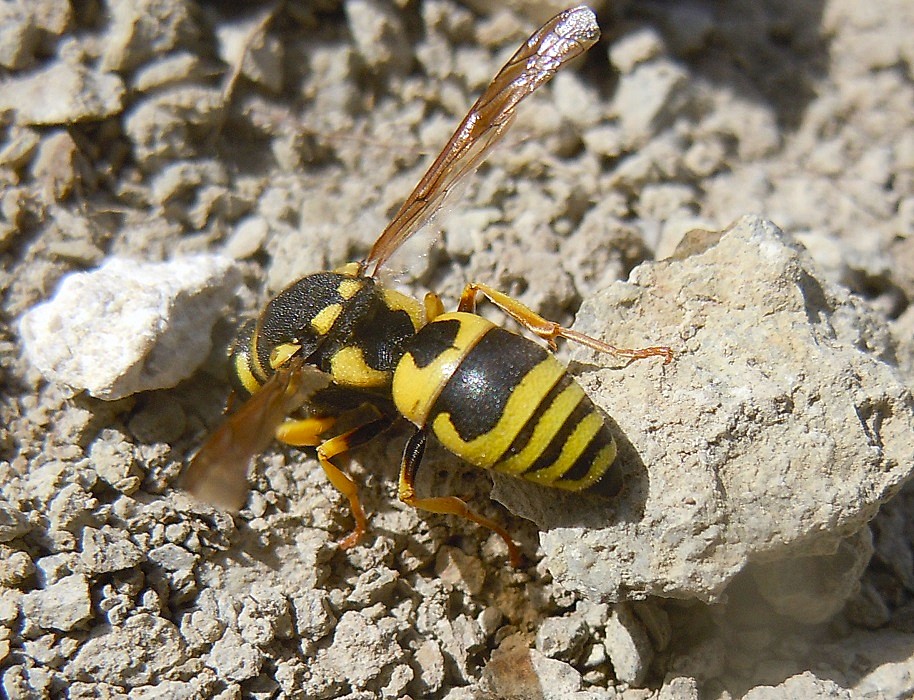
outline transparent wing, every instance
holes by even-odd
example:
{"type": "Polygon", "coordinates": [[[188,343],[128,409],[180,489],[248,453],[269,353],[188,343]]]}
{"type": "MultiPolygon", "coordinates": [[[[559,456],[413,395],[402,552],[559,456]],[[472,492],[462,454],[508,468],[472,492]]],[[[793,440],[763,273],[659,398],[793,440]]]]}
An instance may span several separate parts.
{"type": "Polygon", "coordinates": [[[178,484],[201,501],[236,512],[245,502],[248,490],[247,474],[253,458],[267,447],[274,438],[276,429],[290,413],[299,408],[317,392],[330,384],[332,378],[312,365],[305,365],[300,358],[294,358],[277,370],[258,392],[249,398],[214,431],[191,461],[178,484]]]}
{"type": "Polygon", "coordinates": [[[551,79],[562,66],[588,49],[598,40],[600,34],[594,13],[588,7],[580,6],[556,15],[530,37],[499,72],[483,94],[472,107],[442,151],[375,243],[363,264],[363,270],[373,265],[370,275],[374,277],[382,264],[438,211],[447,195],[466,174],[476,169],[491,149],[502,137],[514,119],[516,107],[522,100],[551,79]]]}

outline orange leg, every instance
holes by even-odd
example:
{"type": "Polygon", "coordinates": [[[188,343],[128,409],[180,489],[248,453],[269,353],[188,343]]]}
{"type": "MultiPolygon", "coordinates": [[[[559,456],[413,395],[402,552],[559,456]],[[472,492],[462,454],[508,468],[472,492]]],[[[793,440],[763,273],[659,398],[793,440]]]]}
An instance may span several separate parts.
{"type": "Polygon", "coordinates": [[[309,417],[304,419],[286,420],[276,429],[275,436],[279,441],[292,446],[316,446],[321,444],[323,440],[320,436],[332,428],[336,421],[336,417],[309,417]]]}
{"type": "Polygon", "coordinates": [[[501,537],[508,547],[511,564],[516,568],[522,566],[523,556],[507,531],[494,521],[479,515],[470,510],[464,501],[454,496],[419,498],[415,494],[414,480],[424,452],[426,441],[426,432],[420,428],[407,442],[402,459],[399,480],[398,496],[401,501],[414,507],[436,513],[456,515],[467,519],[493,531],[501,537]]]}
{"type": "Polygon", "coordinates": [[[586,346],[600,352],[608,353],[631,362],[653,356],[664,356],[664,364],[668,364],[672,359],[672,351],[669,347],[658,346],[636,349],[619,348],[576,331],[562,327],[556,323],[545,319],[520,302],[484,284],[470,282],[464,289],[458,307],[460,312],[475,313],[477,295],[481,293],[512,318],[533,333],[547,342],[553,351],[556,347],[555,338],[562,337],[586,346]]]}
{"type": "Polygon", "coordinates": [[[297,446],[307,446],[318,445],[317,452],[318,461],[332,485],[348,499],[355,524],[352,533],[342,540],[339,545],[341,549],[348,549],[357,544],[366,531],[367,519],[358,495],[358,487],[354,480],[332,463],[331,459],[371,440],[389,427],[393,419],[386,416],[380,416],[328,440],[322,442],[320,435],[333,426],[336,418],[326,417],[312,417],[300,420],[285,421],[277,431],[277,438],[286,443],[297,446]]]}

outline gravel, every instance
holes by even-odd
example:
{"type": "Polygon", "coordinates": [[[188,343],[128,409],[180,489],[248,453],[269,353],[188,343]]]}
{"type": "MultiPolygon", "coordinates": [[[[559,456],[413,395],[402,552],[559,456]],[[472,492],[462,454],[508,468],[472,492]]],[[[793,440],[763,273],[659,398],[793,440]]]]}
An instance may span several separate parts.
{"type": "Polygon", "coordinates": [[[596,3],[605,39],[525,105],[506,141],[428,228],[391,259],[389,282],[418,298],[433,289],[451,309],[471,279],[497,287],[558,322],[625,347],[670,345],[672,364],[653,358],[624,367],[581,347],[559,350],[618,438],[623,489],[615,499],[552,492],[474,471],[432,444],[419,479],[420,492],[460,494],[511,530],[530,562],[514,571],[500,539],[468,522],[414,511],[396,499],[396,472],[405,435],[397,429],[354,453],[349,464],[371,521],[363,543],[343,553],[336,545],[353,526],[344,499],[327,483],[311,452],[271,446],[255,461],[247,503],[236,515],[197,502],[173,487],[184,465],[218,422],[229,390],[224,352],[236,327],[289,281],[361,258],[490,77],[556,3],[391,3],[357,0],[233,8],[184,0],[76,4],[15,0],[0,7],[0,383],[0,695],[18,698],[427,698],[431,700],[854,697],[906,698],[914,694],[914,488],[905,485],[914,464],[914,44],[914,9],[907,0],[774,2],[596,3]]]}

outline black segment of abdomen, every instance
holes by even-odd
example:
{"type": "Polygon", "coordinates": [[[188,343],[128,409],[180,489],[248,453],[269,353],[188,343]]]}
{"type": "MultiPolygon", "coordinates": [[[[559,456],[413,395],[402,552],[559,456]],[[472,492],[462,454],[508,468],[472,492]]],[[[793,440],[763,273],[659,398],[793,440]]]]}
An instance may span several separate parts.
{"type": "Polygon", "coordinates": [[[433,362],[445,351],[453,347],[461,325],[461,321],[457,319],[446,319],[441,321],[436,320],[424,326],[407,346],[409,352],[416,366],[420,369],[427,367],[433,362]]]}
{"type": "Polygon", "coordinates": [[[547,357],[547,351],[531,341],[499,327],[493,327],[468,352],[442,390],[431,411],[430,417],[447,412],[460,439],[466,442],[491,431],[497,424],[513,391],[527,374],[547,357]]]}

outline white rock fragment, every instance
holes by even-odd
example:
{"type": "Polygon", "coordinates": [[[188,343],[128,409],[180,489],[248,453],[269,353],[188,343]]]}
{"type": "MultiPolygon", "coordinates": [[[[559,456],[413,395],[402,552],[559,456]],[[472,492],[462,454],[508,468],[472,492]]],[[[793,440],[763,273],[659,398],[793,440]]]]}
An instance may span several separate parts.
{"type": "Polygon", "coordinates": [[[44,589],[30,592],[23,596],[21,602],[23,616],[42,629],[53,629],[63,631],[69,631],[90,617],[91,613],[91,600],[87,578],[81,574],[74,574],[65,577],[44,589]]]}
{"type": "Polygon", "coordinates": [[[263,583],[255,582],[252,586],[249,594],[245,599],[244,606],[238,617],[238,625],[243,640],[262,648],[276,640],[290,638],[293,629],[292,612],[289,600],[277,589],[263,583]]]}
{"type": "Polygon", "coordinates": [[[914,464],[914,400],[892,361],[893,346],[884,322],[844,290],[822,281],[806,253],[770,223],[748,216],[722,235],[717,245],[692,243],[691,256],[637,267],[629,283],[616,283],[582,306],[575,328],[627,348],[668,343],[675,350],[672,364],[641,360],[620,371],[607,368],[612,360],[575,349],[588,371],[577,378],[612,419],[621,452],[616,467],[626,480],[622,493],[612,500],[548,493],[515,479],[498,478],[497,499],[540,524],[547,565],[561,585],[597,600],[612,601],[653,595],[714,601],[750,560],[763,562],[833,554],[845,537],[861,528],[908,476],[914,464]]]}
{"type": "Polygon", "coordinates": [[[403,41],[405,29],[395,10],[388,4],[374,0],[351,0],[345,4],[347,20],[359,53],[367,65],[375,69],[391,67],[400,70],[408,69],[412,61],[412,55],[408,43],[403,41]]]}
{"type": "Polygon", "coordinates": [[[397,642],[390,617],[375,622],[358,611],[347,611],[341,617],[334,631],[332,645],[318,655],[318,663],[327,670],[331,670],[354,689],[364,689],[388,667],[401,660],[404,654],[397,642]]]}
{"type": "MultiPolygon", "coordinates": [[[[841,700],[850,700],[858,696],[831,680],[817,678],[812,672],[806,672],[792,676],[777,686],[758,686],[751,689],[743,695],[743,700],[781,700],[785,698],[793,698],[841,700]]],[[[893,697],[888,695],[878,694],[884,697],[893,697]]]]}
{"type": "Polygon", "coordinates": [[[253,646],[245,641],[236,631],[228,629],[218,641],[214,644],[206,663],[221,676],[233,681],[243,681],[254,677],[259,673],[263,660],[263,655],[253,646]]]}
{"type": "Polygon", "coordinates": [[[17,538],[27,533],[31,528],[24,515],[17,510],[8,503],[0,499],[0,543],[8,542],[17,538]]]}
{"type": "Polygon", "coordinates": [[[437,576],[445,583],[464,589],[471,595],[478,595],[482,590],[485,581],[486,573],[485,567],[479,558],[466,555],[463,551],[453,547],[442,547],[437,554],[435,566],[437,576]]]}
{"type": "Polygon", "coordinates": [[[36,51],[40,47],[43,33],[59,35],[66,29],[71,19],[72,10],[69,4],[52,0],[8,0],[0,4],[0,66],[12,70],[18,70],[26,67],[34,60],[36,51]]]}
{"type": "Polygon", "coordinates": [[[433,639],[425,639],[419,646],[413,656],[413,661],[418,668],[417,675],[421,690],[427,695],[435,694],[442,686],[446,678],[446,669],[444,657],[438,644],[433,639]]]}
{"type": "Polygon", "coordinates": [[[654,654],[647,631],[627,604],[617,604],[613,608],[605,629],[605,648],[612,664],[617,680],[639,687],[643,682],[651,665],[654,654]]]}
{"type": "Polygon", "coordinates": [[[325,591],[311,588],[307,588],[292,595],[292,602],[295,620],[295,629],[300,638],[316,641],[332,630],[336,621],[329,602],[329,597],[325,591]]]}
{"type": "Polygon", "coordinates": [[[696,679],[688,676],[674,675],[664,680],[664,684],[660,689],[658,695],[658,700],[699,700],[700,696],[698,683],[696,679]]]}
{"type": "Polygon", "coordinates": [[[233,68],[240,63],[240,72],[247,78],[277,94],[282,88],[284,79],[283,62],[284,51],[282,43],[277,36],[267,31],[266,26],[275,10],[269,7],[266,12],[260,11],[217,26],[216,35],[219,41],[219,51],[221,58],[233,68]]]}
{"type": "Polygon", "coordinates": [[[107,5],[110,18],[101,66],[110,71],[127,71],[150,59],[161,56],[182,43],[194,38],[199,31],[193,20],[194,11],[190,3],[185,0],[111,0],[107,5]]]}
{"type": "Polygon", "coordinates": [[[225,307],[239,281],[239,276],[230,259],[217,256],[194,256],[161,263],[142,263],[114,258],[96,271],[67,276],[52,300],[35,307],[21,318],[20,330],[29,359],[49,379],[89,393],[98,398],[113,400],[141,391],[171,387],[190,376],[211,350],[210,329],[225,307]]]}
{"type": "Polygon", "coordinates": [[[10,110],[14,112],[18,123],[33,125],[54,125],[99,120],[118,114],[122,110],[125,87],[120,77],[114,74],[98,72],[81,65],[71,65],[64,62],[56,62],[46,68],[8,78],[0,82],[0,111],[10,110]]]}
{"type": "Polygon", "coordinates": [[[542,621],[536,635],[536,648],[547,657],[570,661],[575,660],[579,654],[588,635],[588,630],[582,615],[573,615],[565,617],[549,617],[542,621]]]}
{"type": "Polygon", "coordinates": [[[658,59],[636,67],[631,73],[622,76],[614,98],[612,111],[619,119],[623,137],[629,147],[636,147],[650,140],[658,130],[671,122],[674,114],[681,108],[687,98],[688,74],[684,69],[672,61],[658,59]]]}
{"type": "Polygon", "coordinates": [[[143,552],[129,539],[124,531],[109,526],[99,529],[88,527],[83,528],[82,537],[82,551],[80,557],[80,565],[85,572],[91,574],[109,573],[133,567],[143,561],[144,557],[143,552]]]}
{"type": "Polygon", "coordinates": [[[123,625],[115,627],[106,625],[96,627],[64,669],[68,680],[111,684],[121,688],[133,688],[168,678],[186,660],[186,650],[184,642],[177,629],[170,621],[155,615],[140,613],[127,618],[123,625]]]}
{"type": "Polygon", "coordinates": [[[218,89],[194,85],[177,85],[152,94],[137,102],[126,117],[124,123],[125,134],[132,144],[134,156],[142,167],[155,172],[160,165],[170,164],[177,159],[190,159],[198,156],[198,132],[208,132],[218,121],[223,112],[224,95],[218,89]]]}

